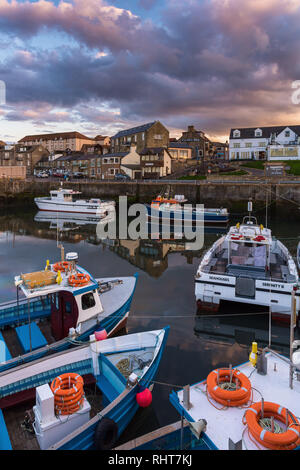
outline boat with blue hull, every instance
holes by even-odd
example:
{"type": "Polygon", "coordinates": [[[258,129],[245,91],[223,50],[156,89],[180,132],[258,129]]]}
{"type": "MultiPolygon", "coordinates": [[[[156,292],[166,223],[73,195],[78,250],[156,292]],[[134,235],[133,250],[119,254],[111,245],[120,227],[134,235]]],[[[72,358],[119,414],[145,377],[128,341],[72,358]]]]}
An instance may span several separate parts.
{"type": "Polygon", "coordinates": [[[108,337],[114,334],[125,326],[135,290],[138,274],[130,277],[96,279],[76,263],[77,254],[66,255],[72,260],[47,265],[47,270],[22,275],[15,278],[17,289],[17,300],[0,305],[0,312],[0,371],[7,370],[20,364],[32,361],[54,352],[63,351],[88,339],[95,330],[103,330],[108,337]],[[78,286],[76,280],[79,275],[79,282],[85,281],[78,286]],[[65,271],[56,270],[62,266],[65,271]],[[73,285],[70,284],[70,279],[74,280],[73,285]],[[19,290],[24,297],[20,298],[19,290]]]}
{"type": "Polygon", "coordinates": [[[0,418],[2,425],[0,444],[2,450],[12,449],[51,450],[61,449],[66,450],[108,450],[114,446],[140,406],[145,407],[150,405],[152,399],[151,386],[157,372],[168,337],[169,326],[164,329],[127,335],[98,341],[96,335],[91,335],[88,342],[83,346],[64,351],[0,374],[0,418]],[[23,415],[22,431],[17,428],[23,415]],[[92,384],[93,394],[89,392],[88,386],[92,384]],[[77,396],[73,398],[75,384],[77,396]],[[61,395],[65,396],[63,402],[59,399],[61,395]],[[29,401],[33,407],[29,408],[29,401]]]}
{"type": "Polygon", "coordinates": [[[225,208],[203,208],[192,207],[194,206],[185,204],[188,202],[183,195],[175,195],[175,198],[166,198],[159,196],[154,200],[152,201],[151,205],[147,204],[146,205],[148,216],[151,221],[166,221],[170,219],[170,221],[184,221],[185,225],[195,224],[197,222],[207,224],[227,224],[229,220],[229,211],[225,208]]]}

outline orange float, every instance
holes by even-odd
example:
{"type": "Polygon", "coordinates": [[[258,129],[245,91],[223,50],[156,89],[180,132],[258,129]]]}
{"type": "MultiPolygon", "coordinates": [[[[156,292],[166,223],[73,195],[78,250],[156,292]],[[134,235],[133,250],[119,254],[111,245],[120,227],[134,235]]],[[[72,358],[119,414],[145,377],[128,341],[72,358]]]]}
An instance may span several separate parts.
{"type": "Polygon", "coordinates": [[[70,269],[70,263],[66,261],[64,262],[58,262],[53,265],[53,269],[55,272],[62,271],[60,272],[65,272],[70,269]]]}
{"type": "Polygon", "coordinates": [[[212,398],[217,402],[227,406],[233,407],[245,405],[250,399],[252,387],[248,377],[236,369],[219,369],[211,372],[207,378],[207,390],[212,398]],[[229,385],[226,390],[226,384],[229,385]],[[230,384],[232,384],[232,389],[230,385],[230,384]]]}
{"type": "Polygon", "coordinates": [[[67,373],[59,376],[51,382],[51,389],[54,395],[54,406],[56,414],[65,415],[69,415],[74,413],[78,411],[81,407],[83,403],[84,397],[84,392],[83,388],[84,384],[83,378],[79,375],[75,373],[67,373]]]}
{"type": "Polygon", "coordinates": [[[69,285],[73,287],[77,287],[84,286],[88,284],[90,280],[90,276],[87,274],[78,273],[71,275],[68,279],[69,285]]]}
{"type": "Polygon", "coordinates": [[[278,421],[289,424],[285,432],[272,432],[260,425],[260,421],[262,418],[262,403],[259,402],[252,405],[245,413],[246,424],[248,425],[249,431],[255,440],[265,447],[274,450],[292,450],[300,445],[300,422],[292,413],[285,408],[277,404],[270,402],[264,402],[264,418],[269,418],[273,417],[275,421],[278,421]]]}

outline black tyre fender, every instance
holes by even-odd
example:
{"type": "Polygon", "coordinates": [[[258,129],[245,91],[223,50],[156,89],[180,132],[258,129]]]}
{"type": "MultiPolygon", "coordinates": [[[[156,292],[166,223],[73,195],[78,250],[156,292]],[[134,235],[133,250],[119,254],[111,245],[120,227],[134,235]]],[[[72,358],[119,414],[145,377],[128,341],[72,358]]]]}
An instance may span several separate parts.
{"type": "Polygon", "coordinates": [[[95,450],[111,450],[114,446],[117,440],[118,436],[118,427],[116,423],[111,419],[103,417],[98,424],[96,428],[94,439],[95,450]]]}

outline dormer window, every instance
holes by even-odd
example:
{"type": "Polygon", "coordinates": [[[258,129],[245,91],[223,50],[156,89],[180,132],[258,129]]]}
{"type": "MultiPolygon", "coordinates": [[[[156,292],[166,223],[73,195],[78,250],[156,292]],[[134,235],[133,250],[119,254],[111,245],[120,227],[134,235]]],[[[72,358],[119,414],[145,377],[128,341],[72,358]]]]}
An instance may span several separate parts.
{"type": "Polygon", "coordinates": [[[239,138],[240,136],[240,131],[238,130],[234,130],[233,135],[234,138],[239,138]]]}
{"type": "Polygon", "coordinates": [[[262,137],[262,130],[260,129],[256,129],[255,132],[255,137],[262,137]]]}
{"type": "Polygon", "coordinates": [[[285,137],[290,137],[290,131],[285,131],[285,137]]]}

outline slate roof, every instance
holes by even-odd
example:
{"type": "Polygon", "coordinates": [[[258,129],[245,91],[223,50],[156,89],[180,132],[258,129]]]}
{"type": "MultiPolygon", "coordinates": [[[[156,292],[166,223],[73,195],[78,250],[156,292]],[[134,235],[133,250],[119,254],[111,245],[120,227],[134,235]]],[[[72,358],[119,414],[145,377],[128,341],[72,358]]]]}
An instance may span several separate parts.
{"type": "Polygon", "coordinates": [[[293,131],[298,135],[300,136],[300,126],[279,126],[261,127],[257,126],[259,127],[245,128],[235,128],[231,129],[230,134],[230,138],[233,139],[233,133],[236,129],[240,131],[240,137],[238,137],[242,139],[249,138],[270,138],[271,134],[276,134],[276,136],[281,133],[284,129],[288,128],[293,131]],[[261,129],[263,134],[259,137],[255,137],[255,130],[257,129],[261,129]]]}
{"type": "Polygon", "coordinates": [[[146,131],[154,125],[156,121],[149,123],[136,127],[124,130],[119,132],[112,137],[112,139],[114,139],[130,135],[135,134],[146,131]]]}
{"type": "Polygon", "coordinates": [[[66,132],[45,134],[31,135],[26,136],[19,140],[19,142],[23,142],[42,139],[43,140],[51,140],[58,139],[61,137],[64,139],[78,138],[80,139],[91,140],[95,140],[76,131],[72,131],[74,132],[66,132]]]}

